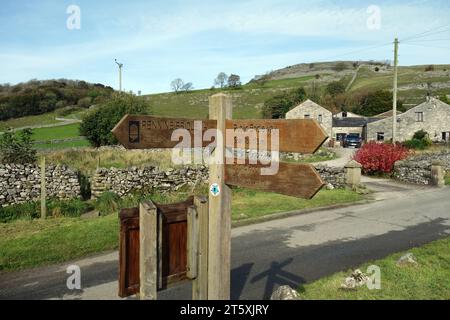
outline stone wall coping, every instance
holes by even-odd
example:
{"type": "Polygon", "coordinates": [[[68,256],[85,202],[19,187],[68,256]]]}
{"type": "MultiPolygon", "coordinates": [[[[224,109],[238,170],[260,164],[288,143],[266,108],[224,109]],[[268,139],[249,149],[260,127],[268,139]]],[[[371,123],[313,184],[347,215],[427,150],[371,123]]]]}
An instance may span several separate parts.
{"type": "Polygon", "coordinates": [[[352,160],[346,164],[345,167],[346,168],[362,168],[362,165],[356,161],[354,160],[352,160]]]}

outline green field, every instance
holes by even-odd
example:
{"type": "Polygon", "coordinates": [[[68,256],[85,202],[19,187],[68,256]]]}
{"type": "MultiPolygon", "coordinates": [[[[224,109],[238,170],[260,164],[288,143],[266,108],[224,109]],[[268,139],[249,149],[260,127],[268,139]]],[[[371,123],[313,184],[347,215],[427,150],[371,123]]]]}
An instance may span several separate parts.
{"type": "MultiPolygon", "coordinates": [[[[88,255],[118,248],[119,230],[118,214],[113,215],[86,220],[79,218],[49,218],[45,221],[26,219],[0,224],[0,271],[12,271],[70,260],[88,255]]],[[[351,191],[340,190],[322,191],[311,201],[284,196],[240,189],[235,189],[233,193],[232,216],[234,221],[250,218],[255,218],[279,212],[312,208],[341,203],[350,203],[359,200],[363,197],[351,191]]],[[[161,203],[174,202],[184,199],[189,195],[182,192],[162,198],[153,198],[156,202],[161,203]]],[[[123,204],[127,207],[134,204],[127,199],[123,204]]]]}
{"type": "Polygon", "coordinates": [[[395,262],[406,252],[392,255],[387,258],[367,263],[358,267],[362,272],[366,272],[368,266],[373,265],[380,267],[381,273],[381,290],[370,290],[365,286],[352,291],[339,289],[345,278],[351,274],[351,270],[345,272],[341,272],[301,287],[299,291],[302,299],[315,300],[435,300],[450,300],[450,238],[434,242],[424,246],[410,250],[417,259],[418,266],[398,267],[395,262]]]}
{"type": "Polygon", "coordinates": [[[32,129],[32,134],[33,132],[32,139],[35,141],[40,141],[61,140],[75,138],[80,136],[79,130],[80,124],[71,124],[69,125],[59,126],[53,127],[34,129],[32,129]]]}

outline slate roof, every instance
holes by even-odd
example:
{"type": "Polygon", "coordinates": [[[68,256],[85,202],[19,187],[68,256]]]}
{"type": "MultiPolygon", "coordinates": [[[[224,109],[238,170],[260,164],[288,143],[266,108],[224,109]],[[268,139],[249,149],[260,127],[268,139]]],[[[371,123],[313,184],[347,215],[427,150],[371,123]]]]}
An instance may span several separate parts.
{"type": "Polygon", "coordinates": [[[380,120],[379,118],[353,118],[349,117],[351,118],[333,118],[333,127],[363,127],[367,125],[369,123],[380,120]]]}

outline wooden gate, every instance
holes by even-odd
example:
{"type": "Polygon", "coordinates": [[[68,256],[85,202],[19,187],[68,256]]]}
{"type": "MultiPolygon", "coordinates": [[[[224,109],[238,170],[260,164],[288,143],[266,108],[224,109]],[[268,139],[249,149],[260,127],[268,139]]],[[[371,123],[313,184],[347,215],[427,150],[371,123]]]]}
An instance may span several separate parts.
{"type": "MultiPolygon", "coordinates": [[[[191,197],[187,200],[176,204],[162,205],[156,204],[158,215],[158,290],[166,289],[170,284],[187,279],[186,275],[187,269],[187,220],[188,208],[194,204],[194,198],[191,197]]],[[[139,208],[134,208],[130,209],[123,209],[120,213],[120,246],[119,259],[120,263],[119,278],[119,297],[126,297],[138,293],[140,288],[139,259],[139,251],[140,247],[139,243],[139,208]]]]}

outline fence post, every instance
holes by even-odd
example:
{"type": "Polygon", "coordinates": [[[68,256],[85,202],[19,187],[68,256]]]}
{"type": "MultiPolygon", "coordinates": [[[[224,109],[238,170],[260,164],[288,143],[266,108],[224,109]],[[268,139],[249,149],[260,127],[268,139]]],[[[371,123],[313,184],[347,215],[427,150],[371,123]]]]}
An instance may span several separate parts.
{"type": "Polygon", "coordinates": [[[225,183],[225,158],[226,146],[225,142],[226,132],[226,120],[232,118],[232,102],[230,97],[224,94],[217,94],[210,97],[209,112],[210,120],[217,120],[217,145],[214,152],[212,162],[209,167],[209,184],[210,188],[209,197],[209,238],[208,261],[208,300],[230,300],[230,271],[231,249],[231,190],[225,183]]]}
{"type": "Polygon", "coordinates": [[[354,160],[351,160],[350,162],[345,165],[345,181],[346,185],[353,187],[355,186],[359,186],[361,183],[361,171],[362,167],[359,163],[354,160]]]}
{"type": "Polygon", "coordinates": [[[194,204],[196,208],[198,216],[198,257],[197,278],[193,281],[192,294],[192,300],[208,300],[208,250],[209,228],[209,224],[208,220],[209,214],[208,205],[208,201],[206,197],[194,197],[194,204]]]}
{"type": "Polygon", "coordinates": [[[157,273],[157,242],[158,236],[157,231],[158,217],[156,206],[151,201],[147,201],[140,204],[139,213],[140,246],[139,259],[140,283],[140,300],[157,300],[157,295],[158,276],[157,273]]]}
{"type": "Polygon", "coordinates": [[[443,163],[439,161],[434,161],[432,162],[431,173],[431,179],[432,185],[439,187],[441,187],[445,186],[445,180],[444,175],[445,177],[445,172],[443,167],[443,163]]]}
{"type": "Polygon", "coordinates": [[[46,219],[47,214],[46,199],[46,161],[45,156],[42,156],[41,161],[41,219],[46,219]]]}

